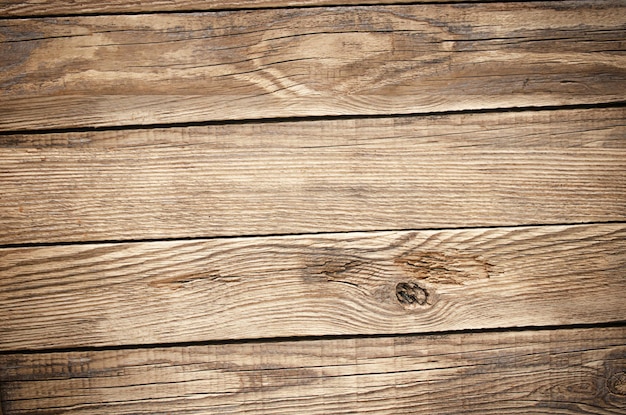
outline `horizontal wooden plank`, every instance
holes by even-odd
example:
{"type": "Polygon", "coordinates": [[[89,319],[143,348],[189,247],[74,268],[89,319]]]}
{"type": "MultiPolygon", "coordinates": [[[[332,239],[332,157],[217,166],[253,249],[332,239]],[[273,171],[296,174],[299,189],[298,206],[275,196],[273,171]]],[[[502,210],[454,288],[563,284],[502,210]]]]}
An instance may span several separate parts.
{"type": "Polygon", "coordinates": [[[439,336],[308,341],[162,348],[142,350],[102,351],[0,356],[0,379],[4,386],[2,397],[7,415],[30,414],[204,414],[249,413],[282,414],[292,413],[325,414],[369,413],[384,414],[582,414],[623,414],[626,407],[626,334],[624,328],[461,334],[439,336]]]}
{"type": "Polygon", "coordinates": [[[103,16],[5,20],[0,22],[0,130],[59,128],[83,126],[127,125],[215,120],[324,115],[409,113],[510,107],[600,103],[626,100],[626,57],[623,40],[626,35],[626,2],[611,0],[592,1],[497,3],[466,5],[445,4],[257,10],[209,13],[103,16]]]}
{"type": "Polygon", "coordinates": [[[465,329],[600,323],[626,320],[626,304],[623,297],[626,287],[626,224],[587,225],[406,232],[352,233],[326,235],[84,245],[5,249],[0,251],[0,349],[9,350],[88,346],[99,346],[315,335],[392,334],[465,329]]]}
{"type": "Polygon", "coordinates": [[[0,243],[54,242],[305,233],[368,230],[412,229],[619,221],[626,219],[626,108],[611,109],[483,114],[461,114],[445,116],[250,124],[182,128],[0,136],[0,243]]]}
{"type": "Polygon", "coordinates": [[[105,2],[100,2],[93,0],[82,0],[78,3],[74,0],[0,0],[0,17],[19,16],[26,16],[75,15],[110,13],[137,13],[175,11],[200,11],[290,7],[302,7],[340,5],[400,4],[405,3],[472,2],[482,0],[177,0],[173,2],[169,0],[143,0],[139,1],[109,0],[105,2]]]}

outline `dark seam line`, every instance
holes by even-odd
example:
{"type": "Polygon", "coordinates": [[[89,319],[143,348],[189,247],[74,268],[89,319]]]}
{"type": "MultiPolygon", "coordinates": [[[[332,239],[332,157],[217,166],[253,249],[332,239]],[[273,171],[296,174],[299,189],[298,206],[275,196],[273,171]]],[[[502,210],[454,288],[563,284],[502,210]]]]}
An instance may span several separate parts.
{"type": "Polygon", "coordinates": [[[419,333],[371,334],[300,336],[294,336],[259,338],[202,341],[134,344],[107,346],[94,346],[59,348],[0,350],[0,356],[4,355],[25,354],[29,355],[38,354],[84,352],[115,351],[119,350],[185,347],[222,345],[226,345],[297,342],[367,339],[404,338],[423,338],[431,336],[442,336],[468,334],[504,333],[509,332],[571,330],[611,328],[626,328],[626,320],[618,320],[609,322],[561,325],[530,326],[508,327],[431,331],[419,333]]]}
{"type": "Polygon", "coordinates": [[[431,1],[394,2],[388,3],[380,3],[374,0],[365,0],[356,4],[309,4],[293,6],[286,5],[280,6],[270,6],[231,8],[226,7],[222,8],[206,9],[198,8],[175,10],[161,10],[157,9],[142,11],[129,11],[93,12],[89,13],[71,12],[63,14],[35,14],[13,15],[0,16],[0,22],[4,20],[37,19],[75,17],[123,16],[167,14],[213,13],[258,11],[267,10],[302,9],[323,8],[352,8],[364,6],[378,6],[382,7],[395,6],[443,5],[475,5],[495,3],[557,3],[563,0],[483,0],[469,1],[465,0],[431,1]]]}
{"type": "Polygon", "coordinates": [[[190,122],[142,124],[69,128],[39,129],[10,130],[0,131],[0,136],[23,134],[43,134],[80,133],[106,131],[138,130],[180,128],[227,125],[268,124],[294,122],[321,121],[375,119],[444,116],[471,114],[515,113],[566,110],[575,110],[621,108],[626,107],[625,100],[600,103],[540,106],[528,106],[497,108],[473,109],[423,112],[383,114],[329,115],[311,116],[276,117],[229,120],[196,121],[190,122]]]}
{"type": "Polygon", "coordinates": [[[626,224],[626,221],[594,221],[590,222],[558,223],[531,223],[507,225],[470,226],[421,228],[403,228],[381,229],[362,229],[310,232],[249,234],[202,236],[131,239],[98,240],[82,241],[38,242],[26,243],[4,244],[0,244],[0,250],[5,249],[34,248],[44,247],[67,246],[95,245],[106,244],[131,244],[161,242],[195,241],[200,242],[213,240],[265,238],[288,237],[298,236],[305,237],[338,234],[373,233],[394,232],[413,232],[446,231],[480,230],[521,228],[546,227],[551,226],[582,226],[597,225],[626,224]]]}

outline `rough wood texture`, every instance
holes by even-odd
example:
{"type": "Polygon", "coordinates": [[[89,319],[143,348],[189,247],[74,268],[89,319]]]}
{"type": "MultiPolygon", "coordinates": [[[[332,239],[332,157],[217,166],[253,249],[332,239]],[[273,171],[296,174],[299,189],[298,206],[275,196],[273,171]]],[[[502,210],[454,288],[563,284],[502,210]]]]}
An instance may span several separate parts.
{"type": "Polygon", "coordinates": [[[626,57],[623,40],[626,35],[626,3],[620,0],[458,5],[427,5],[259,10],[212,13],[124,16],[107,16],[3,20],[0,25],[0,89],[0,130],[163,123],[250,118],[348,114],[381,114],[624,101],[626,86],[626,57]]]}
{"type": "Polygon", "coordinates": [[[329,231],[379,230],[613,221],[626,220],[626,108],[598,110],[536,112],[255,124],[143,130],[0,136],[0,243],[141,239],[238,235],[284,234],[329,231]]]}
{"type": "Polygon", "coordinates": [[[623,414],[626,407],[626,330],[622,328],[605,329],[513,332],[508,333],[457,334],[441,336],[263,343],[163,348],[144,350],[102,351],[0,356],[0,381],[4,382],[3,398],[7,415],[98,414],[292,414],[339,414],[358,413],[395,414],[623,414]]]}
{"type": "Polygon", "coordinates": [[[626,224],[611,224],[493,229],[339,234],[331,235],[87,245],[7,249],[0,251],[0,349],[15,349],[156,343],[291,336],[429,332],[447,330],[610,322],[626,320],[626,303],[621,295],[626,289],[626,224]]]}
{"type": "Polygon", "coordinates": [[[221,10],[291,7],[328,6],[333,5],[358,5],[414,3],[461,2],[472,2],[481,0],[178,0],[174,1],[168,0],[109,0],[105,1],[87,0],[0,0],[0,17],[19,16],[73,15],[111,13],[126,13],[172,11],[188,11],[221,10]]]}
{"type": "Polygon", "coordinates": [[[430,4],[361,6],[374,0],[57,0],[0,0],[0,415],[294,414],[626,414],[626,31],[625,0],[525,1],[414,1],[430,4]],[[351,115],[310,120],[306,116],[351,115]]]}

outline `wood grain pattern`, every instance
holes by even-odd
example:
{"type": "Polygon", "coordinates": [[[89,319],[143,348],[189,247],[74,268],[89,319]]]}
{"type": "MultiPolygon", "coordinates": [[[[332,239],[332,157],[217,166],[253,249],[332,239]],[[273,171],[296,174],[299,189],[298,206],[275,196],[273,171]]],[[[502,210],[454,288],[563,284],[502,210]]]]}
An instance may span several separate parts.
{"type": "Polygon", "coordinates": [[[529,112],[514,113],[252,124],[139,130],[0,136],[0,243],[85,241],[352,231],[615,221],[626,220],[626,108],[596,110],[529,112]]]}
{"type": "Polygon", "coordinates": [[[321,115],[409,113],[528,106],[601,103],[626,100],[626,57],[623,40],[626,35],[626,5],[622,0],[477,4],[472,6],[448,4],[262,10],[183,14],[103,16],[5,20],[0,22],[0,130],[56,128],[87,126],[123,125],[321,115]]]}
{"type": "Polygon", "coordinates": [[[283,414],[626,414],[626,27],[626,3],[622,0],[511,1],[403,0],[79,0],[0,0],[0,415],[283,414]]]}
{"type": "Polygon", "coordinates": [[[145,344],[231,339],[318,335],[387,334],[504,327],[599,323],[626,320],[626,305],[622,294],[626,288],[626,224],[562,226],[407,232],[357,233],[305,236],[63,246],[5,249],[0,252],[0,350],[61,347],[145,344]]]}
{"type": "Polygon", "coordinates": [[[74,0],[0,0],[0,17],[17,16],[81,15],[86,14],[119,13],[136,13],[174,11],[199,11],[267,8],[324,6],[337,5],[366,5],[383,4],[455,2],[472,2],[481,0],[178,0],[174,2],[170,0],[109,0],[104,2],[92,0],[82,0],[78,2],[74,0]]]}
{"type": "Polygon", "coordinates": [[[624,328],[606,329],[512,332],[508,333],[458,334],[440,336],[286,342],[163,348],[144,350],[103,351],[0,356],[0,380],[6,383],[3,394],[7,415],[99,414],[289,414],[293,413],[324,414],[372,413],[381,414],[586,414],[623,414],[626,409],[626,332],[624,328]]]}

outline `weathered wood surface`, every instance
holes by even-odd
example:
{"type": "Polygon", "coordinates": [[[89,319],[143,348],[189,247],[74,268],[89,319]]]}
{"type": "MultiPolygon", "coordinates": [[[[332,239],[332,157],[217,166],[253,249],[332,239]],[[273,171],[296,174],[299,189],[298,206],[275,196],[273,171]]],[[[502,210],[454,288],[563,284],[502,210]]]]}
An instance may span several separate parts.
{"type": "Polygon", "coordinates": [[[3,383],[2,398],[7,415],[90,414],[224,414],[237,413],[290,414],[294,413],[323,414],[371,413],[382,414],[596,414],[623,414],[626,408],[626,328],[605,329],[511,332],[435,336],[239,344],[112,351],[102,351],[0,356],[0,379],[3,383]]]}
{"type": "Polygon", "coordinates": [[[147,12],[225,10],[288,7],[302,7],[340,5],[363,5],[386,4],[415,3],[431,3],[472,2],[481,0],[178,0],[174,2],[170,0],[143,0],[139,1],[117,0],[100,1],[92,0],[34,0],[0,0],[0,17],[19,16],[81,15],[88,14],[115,13],[143,13],[147,12]]]}
{"type": "Polygon", "coordinates": [[[318,115],[407,113],[527,106],[600,103],[626,100],[626,57],[623,40],[626,35],[626,2],[610,0],[606,1],[529,2],[464,5],[445,4],[287,9],[156,15],[95,16],[40,19],[13,19],[0,21],[0,130],[143,124],[318,115]]]}
{"type": "Polygon", "coordinates": [[[0,0],[0,51],[0,395],[0,414],[88,414],[327,413],[626,414],[626,108],[553,110],[558,106],[626,102],[626,2],[620,0],[439,4],[356,7],[371,0],[144,0],[140,1],[0,0]],[[288,117],[374,114],[395,116],[371,118],[284,121],[288,117]],[[547,106],[540,111],[480,112],[485,109],[547,106]],[[596,324],[606,328],[555,330],[555,326],[596,324]],[[397,116],[460,110],[476,111],[425,116],[397,116]],[[21,19],[16,16],[73,15],[85,16],[21,19]],[[322,336],[315,340],[285,341],[290,336],[322,336]],[[221,120],[251,120],[241,123],[203,123],[221,120]],[[114,127],[92,132],[91,126],[114,127]]]}
{"type": "Polygon", "coordinates": [[[621,293],[626,291],[626,224],[610,224],[406,232],[354,233],[328,235],[60,246],[0,250],[0,350],[163,343],[231,339],[318,335],[389,334],[506,327],[601,323],[626,320],[626,303],[621,293]]]}
{"type": "Polygon", "coordinates": [[[184,128],[0,136],[0,243],[86,241],[350,231],[622,221],[626,219],[626,108],[510,113],[231,125],[184,128]]]}

